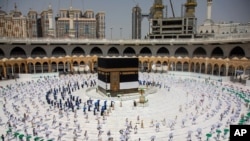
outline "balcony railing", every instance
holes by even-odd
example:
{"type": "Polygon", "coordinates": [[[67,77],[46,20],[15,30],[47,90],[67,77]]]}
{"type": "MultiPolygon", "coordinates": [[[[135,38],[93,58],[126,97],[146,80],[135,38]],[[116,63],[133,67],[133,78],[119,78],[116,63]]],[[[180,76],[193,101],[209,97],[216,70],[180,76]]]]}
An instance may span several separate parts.
{"type": "Polygon", "coordinates": [[[238,42],[249,42],[250,40],[250,33],[248,34],[241,34],[221,35],[217,35],[213,37],[203,38],[180,39],[140,39],[142,40],[134,39],[112,39],[114,40],[106,39],[87,39],[67,38],[14,38],[0,37],[0,43],[12,44],[15,43],[29,44],[34,43],[42,43],[51,44],[55,43],[74,44],[124,44],[173,44],[202,44],[217,43],[238,42]]]}

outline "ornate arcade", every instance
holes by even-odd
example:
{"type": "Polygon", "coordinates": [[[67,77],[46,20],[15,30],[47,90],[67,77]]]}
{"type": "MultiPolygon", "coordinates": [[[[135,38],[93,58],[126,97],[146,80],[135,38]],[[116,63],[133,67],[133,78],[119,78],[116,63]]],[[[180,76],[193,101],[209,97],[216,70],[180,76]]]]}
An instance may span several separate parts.
{"type": "Polygon", "coordinates": [[[97,56],[108,56],[112,57],[119,56],[134,56],[139,57],[139,71],[159,72],[174,71],[193,72],[221,76],[235,76],[237,71],[241,71],[245,75],[250,75],[250,35],[240,36],[204,39],[180,39],[158,40],[97,40],[59,39],[16,39],[4,38],[0,39],[0,68],[1,76],[5,78],[12,76],[19,73],[42,73],[51,72],[72,73],[95,72],[97,65],[97,56]]]}

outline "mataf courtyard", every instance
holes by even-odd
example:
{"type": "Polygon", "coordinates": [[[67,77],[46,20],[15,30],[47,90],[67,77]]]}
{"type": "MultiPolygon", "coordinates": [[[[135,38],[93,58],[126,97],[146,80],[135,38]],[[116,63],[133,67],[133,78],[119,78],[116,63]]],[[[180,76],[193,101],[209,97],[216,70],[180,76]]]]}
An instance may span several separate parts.
{"type": "Polygon", "coordinates": [[[143,89],[147,103],[143,104],[138,102],[140,94],[139,93],[119,95],[119,97],[108,97],[104,94],[98,92],[96,88],[97,84],[97,74],[81,74],[53,76],[44,76],[37,78],[21,78],[14,80],[7,80],[1,81],[0,100],[0,133],[6,140],[55,141],[124,141],[166,141],[170,140],[175,141],[205,141],[203,140],[218,141],[229,140],[230,125],[239,124],[249,124],[249,105],[250,93],[249,88],[238,83],[226,82],[201,77],[179,76],[175,74],[159,73],[139,73],[139,90],[143,89]]]}

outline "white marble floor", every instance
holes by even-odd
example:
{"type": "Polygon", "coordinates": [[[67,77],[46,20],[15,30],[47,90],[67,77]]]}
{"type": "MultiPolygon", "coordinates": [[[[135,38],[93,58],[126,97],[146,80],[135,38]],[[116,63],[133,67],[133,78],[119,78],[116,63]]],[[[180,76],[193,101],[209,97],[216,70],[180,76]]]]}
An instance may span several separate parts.
{"type": "MultiPolygon", "coordinates": [[[[16,140],[13,134],[17,132],[26,136],[25,127],[32,140],[36,137],[39,137],[44,140],[54,139],[55,140],[70,141],[74,140],[79,141],[86,140],[84,134],[87,130],[88,141],[99,141],[97,140],[107,141],[110,136],[115,141],[119,141],[125,137],[125,133],[121,135],[120,130],[126,131],[127,125],[131,123],[132,127],[127,135],[129,141],[151,141],[152,137],[157,141],[167,141],[171,139],[169,137],[171,133],[173,136],[172,140],[177,141],[184,141],[188,140],[197,141],[207,139],[206,134],[210,133],[212,136],[208,140],[229,140],[229,132],[223,137],[224,129],[229,129],[229,124],[238,124],[242,114],[246,114],[248,110],[245,105],[244,101],[222,88],[231,88],[248,91],[246,87],[229,83],[223,83],[190,78],[183,78],[158,74],[146,74],[148,80],[153,80],[162,86],[148,86],[149,89],[156,89],[157,92],[150,94],[146,94],[147,104],[134,107],[133,102],[139,100],[134,96],[124,96],[121,98],[109,98],[97,93],[95,88],[91,89],[84,87],[71,93],[77,97],[77,96],[83,101],[80,105],[80,109],[75,112],[68,112],[69,116],[63,111],[63,116],[59,116],[59,109],[51,107],[47,104],[45,96],[47,91],[51,86],[51,84],[59,83],[66,84],[61,81],[72,80],[81,81],[81,79],[89,80],[89,76],[74,77],[51,82],[42,84],[41,86],[37,85],[37,80],[28,80],[31,84],[27,84],[26,80],[17,80],[17,82],[12,80],[0,82],[1,87],[0,108],[1,122],[0,135],[5,135],[5,139],[16,140]],[[83,103],[90,98],[94,101],[100,100],[100,105],[103,106],[106,99],[108,108],[112,101],[114,101],[114,108],[109,108],[111,109],[105,121],[98,111],[96,116],[93,113],[93,107],[90,112],[87,109],[88,120],[83,112],[83,103]],[[6,131],[9,129],[6,123],[9,119],[13,125],[17,126],[12,128],[12,132],[7,136],[6,131]],[[12,89],[7,94],[4,89],[9,84],[14,85],[12,89]],[[25,123],[18,119],[23,118],[24,113],[30,116],[25,123]],[[216,130],[222,130],[218,139],[216,130]],[[17,85],[22,83],[26,84],[20,89],[17,85]],[[38,135],[31,133],[34,127],[38,135]],[[10,119],[10,114],[17,118],[15,119],[10,119]],[[50,132],[49,137],[46,137],[46,132],[50,132]],[[156,125],[159,125],[159,131],[157,131],[156,125]],[[197,130],[202,130],[199,136],[197,130]],[[100,132],[96,127],[101,126],[100,132]],[[110,130],[111,136],[106,135],[110,130]],[[137,125],[137,134],[134,129],[137,125]],[[7,110],[4,110],[4,103],[7,110]],[[17,94],[19,98],[14,98],[17,94]],[[32,126],[32,116],[34,118],[32,126]],[[29,110],[27,114],[27,106],[29,110]],[[4,101],[4,96],[7,101],[4,101]],[[54,115],[56,120],[53,120],[54,115]],[[148,79],[150,77],[155,79],[148,79]],[[97,135],[102,131],[100,135],[97,135]]],[[[140,77],[140,79],[145,79],[146,77],[140,77]]]]}

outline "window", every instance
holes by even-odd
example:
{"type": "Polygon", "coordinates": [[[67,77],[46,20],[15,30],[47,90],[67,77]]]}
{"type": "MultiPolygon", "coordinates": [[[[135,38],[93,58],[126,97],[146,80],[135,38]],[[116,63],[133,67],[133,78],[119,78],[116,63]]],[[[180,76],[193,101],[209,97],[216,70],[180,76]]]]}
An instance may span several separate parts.
{"type": "Polygon", "coordinates": [[[65,33],[68,33],[69,29],[69,25],[67,24],[65,24],[65,33]]]}
{"type": "Polygon", "coordinates": [[[85,25],[85,34],[89,34],[89,25],[85,25]]]}

